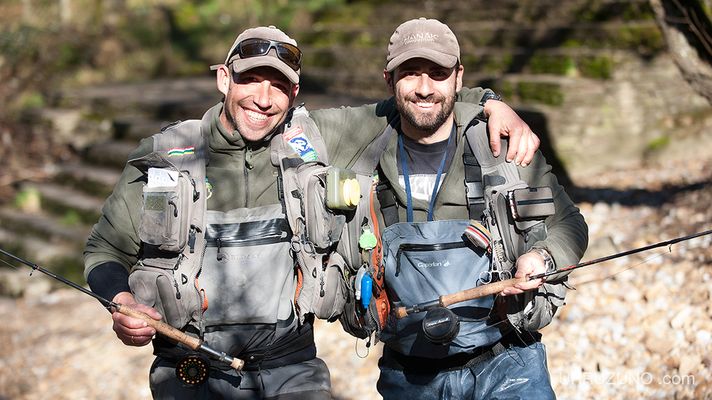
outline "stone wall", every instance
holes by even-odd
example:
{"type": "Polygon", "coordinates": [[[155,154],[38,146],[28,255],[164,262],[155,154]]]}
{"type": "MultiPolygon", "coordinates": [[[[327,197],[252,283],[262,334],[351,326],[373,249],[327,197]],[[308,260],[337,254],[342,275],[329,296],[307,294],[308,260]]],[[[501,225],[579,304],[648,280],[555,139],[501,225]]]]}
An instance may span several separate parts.
{"type": "Polygon", "coordinates": [[[712,123],[712,112],[706,100],[694,92],[684,80],[666,51],[662,36],[647,1],[576,1],[558,2],[543,0],[489,2],[444,0],[440,1],[414,1],[356,2],[348,7],[348,15],[323,13],[294,34],[305,51],[304,83],[306,88],[347,93],[351,95],[376,99],[387,95],[381,76],[385,60],[387,39],[398,24],[408,19],[422,16],[441,19],[452,28],[460,40],[466,85],[491,87],[503,94],[506,101],[517,109],[545,140],[553,146],[546,156],[555,164],[560,161],[571,177],[594,173],[602,169],[638,165],[653,157],[664,157],[686,151],[704,152],[708,137],[703,130],[712,123]]]}

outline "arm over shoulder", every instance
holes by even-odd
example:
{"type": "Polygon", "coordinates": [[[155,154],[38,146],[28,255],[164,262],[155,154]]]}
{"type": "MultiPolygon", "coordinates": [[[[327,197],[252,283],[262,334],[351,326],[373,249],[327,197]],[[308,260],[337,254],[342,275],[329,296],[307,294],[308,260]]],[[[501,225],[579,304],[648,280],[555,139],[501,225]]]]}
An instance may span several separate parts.
{"type": "Polygon", "coordinates": [[[376,103],[355,107],[345,107],[310,111],[311,116],[318,127],[326,145],[330,161],[333,165],[344,168],[352,166],[369,143],[384,130],[390,120],[397,115],[393,98],[376,103]]]}
{"type": "Polygon", "coordinates": [[[463,87],[457,94],[456,101],[477,104],[479,104],[486,90],[486,89],[480,87],[474,88],[463,87]]]}

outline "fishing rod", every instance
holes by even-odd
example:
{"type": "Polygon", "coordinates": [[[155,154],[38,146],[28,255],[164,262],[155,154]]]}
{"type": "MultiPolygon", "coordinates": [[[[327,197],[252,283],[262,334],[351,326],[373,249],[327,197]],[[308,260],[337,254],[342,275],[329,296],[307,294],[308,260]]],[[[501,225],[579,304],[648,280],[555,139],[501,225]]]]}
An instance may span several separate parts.
{"type": "Polygon", "coordinates": [[[204,354],[220,362],[230,366],[237,371],[241,371],[244,366],[244,361],[238,358],[229,356],[225,353],[212,348],[201,340],[197,338],[190,336],[185,333],[162,321],[156,320],[144,313],[128,306],[111,301],[79,285],[40,266],[8,252],[0,248],[0,253],[10,258],[46,275],[98,300],[106,308],[111,312],[115,311],[128,316],[142,320],[155,329],[157,333],[176,342],[184,345],[193,350],[204,354]]]}
{"type": "Polygon", "coordinates": [[[412,314],[427,311],[440,307],[447,307],[453,304],[475,299],[490,295],[496,294],[509,287],[515,286],[516,284],[538,279],[545,279],[548,277],[570,271],[618,258],[664,246],[670,246],[674,244],[707,235],[712,234],[712,230],[700,232],[625,251],[547,272],[529,276],[522,277],[518,277],[479,286],[451,294],[440,296],[438,299],[413,305],[409,307],[396,307],[395,312],[396,318],[400,319],[412,314]]]}

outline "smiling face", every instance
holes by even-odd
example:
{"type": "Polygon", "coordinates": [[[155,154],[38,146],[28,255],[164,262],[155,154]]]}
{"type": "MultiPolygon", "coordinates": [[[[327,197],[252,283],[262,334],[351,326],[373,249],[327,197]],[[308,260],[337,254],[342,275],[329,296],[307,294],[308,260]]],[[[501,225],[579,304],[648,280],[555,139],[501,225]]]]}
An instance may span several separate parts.
{"type": "Polygon", "coordinates": [[[244,140],[251,142],[256,142],[262,140],[284,121],[287,112],[292,105],[299,89],[298,85],[291,83],[288,78],[274,68],[266,67],[257,67],[237,74],[231,72],[229,67],[222,66],[218,69],[217,78],[218,89],[226,96],[220,119],[225,128],[231,131],[237,130],[244,140]]]}
{"type": "Polygon", "coordinates": [[[416,58],[405,61],[395,69],[392,74],[384,71],[384,76],[391,91],[395,97],[398,110],[401,116],[401,126],[405,134],[413,138],[432,136],[440,130],[447,130],[448,134],[451,124],[445,123],[452,120],[456,93],[462,88],[462,66],[447,68],[425,59],[416,58]]]}

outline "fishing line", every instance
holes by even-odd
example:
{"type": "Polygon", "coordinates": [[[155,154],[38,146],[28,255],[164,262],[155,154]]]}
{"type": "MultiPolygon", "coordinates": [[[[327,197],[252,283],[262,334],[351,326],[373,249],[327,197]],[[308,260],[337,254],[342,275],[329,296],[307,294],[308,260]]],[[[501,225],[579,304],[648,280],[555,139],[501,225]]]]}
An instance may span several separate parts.
{"type": "MultiPolygon", "coordinates": [[[[223,364],[228,365],[237,371],[241,371],[244,365],[244,361],[238,358],[212,348],[202,340],[196,337],[192,336],[162,321],[153,319],[148,315],[129,306],[111,301],[79,285],[40,266],[6,251],[0,248],[0,254],[4,255],[15,261],[19,262],[29,267],[34,271],[38,271],[98,300],[108,309],[112,312],[118,312],[130,317],[143,320],[148,325],[155,329],[158,334],[160,334],[168,339],[186,346],[192,350],[196,351],[223,364]]],[[[184,372],[190,380],[197,379],[201,376],[198,370],[195,370],[194,363],[191,363],[184,372]]],[[[0,257],[4,264],[11,265],[0,257]]]]}

